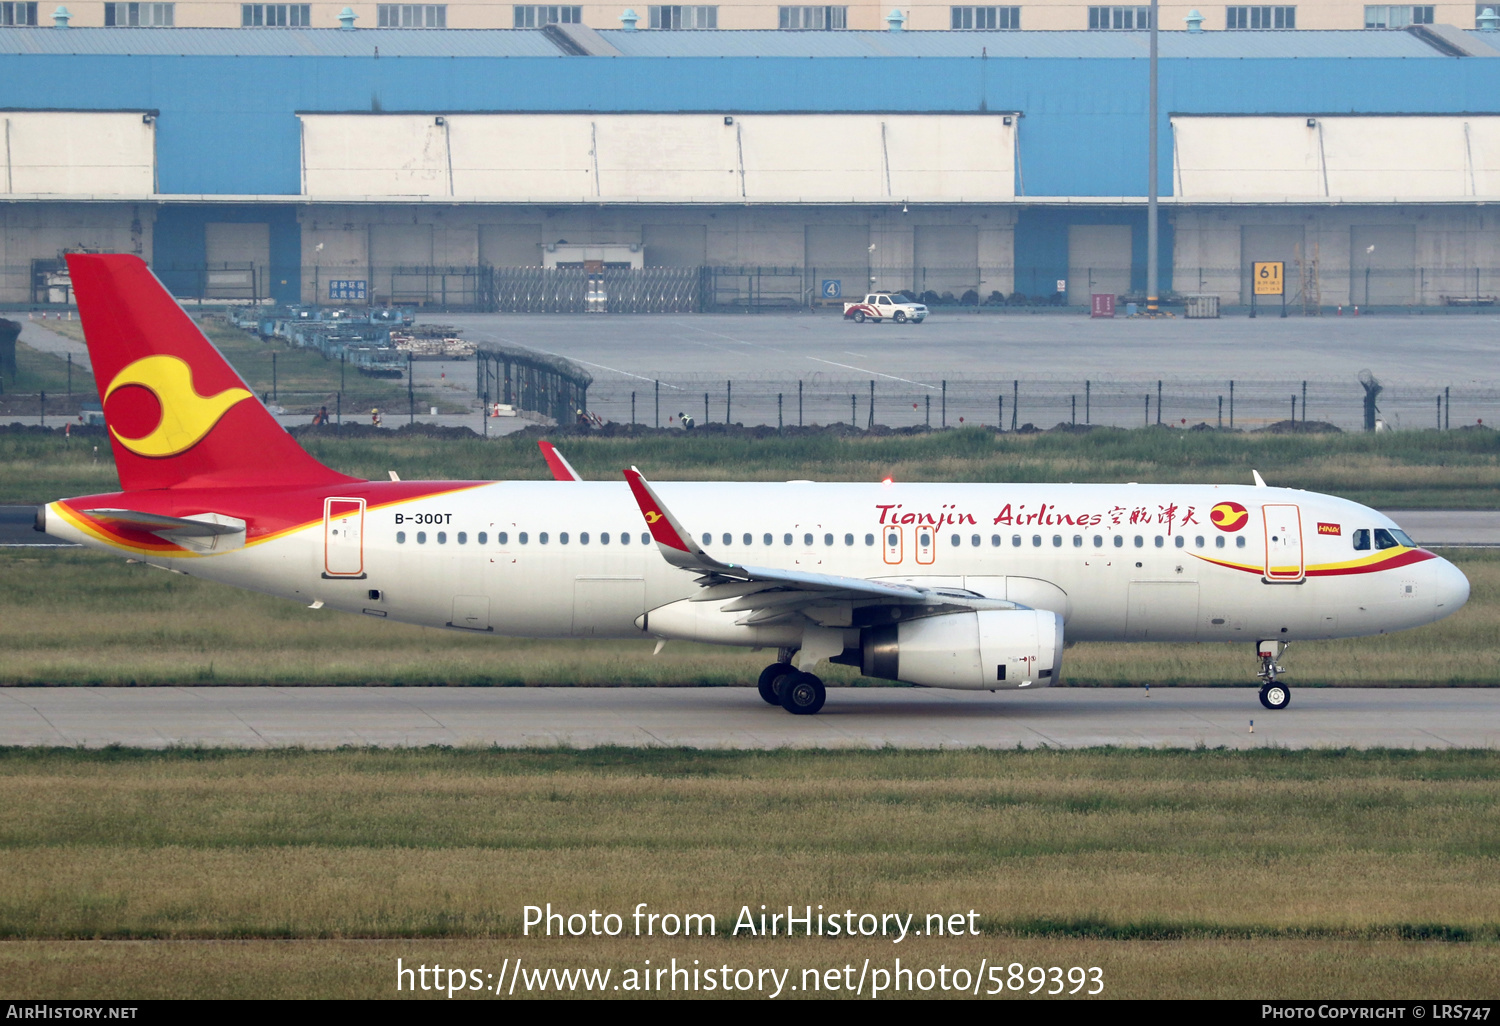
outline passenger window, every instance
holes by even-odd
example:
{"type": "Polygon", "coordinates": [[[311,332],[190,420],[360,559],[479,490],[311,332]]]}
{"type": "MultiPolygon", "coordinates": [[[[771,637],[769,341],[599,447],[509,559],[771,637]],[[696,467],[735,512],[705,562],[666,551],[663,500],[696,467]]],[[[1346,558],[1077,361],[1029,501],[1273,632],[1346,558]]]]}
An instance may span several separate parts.
{"type": "Polygon", "coordinates": [[[631,536],[628,532],[621,532],[619,538],[620,544],[625,545],[630,544],[631,536]]]}
{"type": "Polygon", "coordinates": [[[569,536],[567,532],[561,532],[559,535],[559,544],[566,545],[569,541],[569,536]]]}
{"type": "Polygon", "coordinates": [[[1183,536],[1176,536],[1175,542],[1175,546],[1179,548],[1183,548],[1186,543],[1186,538],[1183,536]]]}
{"type": "Polygon", "coordinates": [[[793,544],[793,535],[790,533],[786,533],[783,540],[785,545],[790,546],[793,544]]]}
{"type": "Polygon", "coordinates": [[[868,546],[873,546],[875,541],[875,536],[871,533],[867,533],[865,536],[865,544],[868,546]]]}
{"type": "Polygon", "coordinates": [[[1013,547],[1019,547],[1023,544],[1021,535],[1012,535],[1012,543],[1013,547]]]}
{"type": "Polygon", "coordinates": [[[426,533],[419,531],[416,535],[416,540],[418,544],[425,544],[427,539],[426,538],[426,533]]]}
{"type": "Polygon", "coordinates": [[[981,536],[977,534],[971,535],[971,544],[973,547],[977,547],[981,545],[981,536]]]}
{"type": "Polygon", "coordinates": [[[548,543],[549,538],[547,532],[540,532],[538,536],[539,545],[540,544],[544,545],[548,543]]]}
{"type": "Polygon", "coordinates": [[[1359,551],[1366,551],[1370,549],[1370,533],[1369,529],[1356,529],[1352,535],[1352,541],[1354,550],[1359,551]]]}
{"type": "Polygon", "coordinates": [[[1001,536],[997,534],[998,535],[992,535],[991,542],[992,547],[998,547],[1002,544],[1002,540],[1001,536]]]}
{"type": "Polygon", "coordinates": [[[929,532],[922,531],[919,536],[919,544],[924,547],[931,545],[931,536],[929,532]]]}
{"type": "Polygon", "coordinates": [[[1165,541],[1164,536],[1157,535],[1154,539],[1155,547],[1164,547],[1165,541]]]}
{"type": "Polygon", "coordinates": [[[767,532],[763,537],[763,543],[768,546],[773,545],[773,536],[767,532]]]}
{"type": "Polygon", "coordinates": [[[831,533],[825,533],[824,538],[824,542],[825,546],[832,546],[834,543],[834,535],[831,533]]]}
{"type": "Polygon", "coordinates": [[[486,532],[479,532],[476,540],[478,545],[485,545],[488,537],[486,532]]]}
{"type": "Polygon", "coordinates": [[[437,532],[436,539],[439,544],[446,544],[447,540],[447,536],[446,532],[437,532]]]}
{"type": "Polygon", "coordinates": [[[1385,529],[1374,529],[1374,542],[1376,549],[1380,550],[1395,547],[1399,544],[1389,531],[1385,529]]]}
{"type": "Polygon", "coordinates": [[[651,541],[651,537],[649,532],[642,532],[640,538],[640,543],[643,545],[649,545],[651,541]]]}
{"type": "Polygon", "coordinates": [[[404,531],[398,531],[396,534],[396,540],[398,544],[404,544],[406,540],[406,535],[404,531]]]}
{"type": "Polygon", "coordinates": [[[1225,548],[1225,539],[1222,535],[1215,537],[1215,546],[1218,548],[1225,548]]]}
{"type": "Polygon", "coordinates": [[[806,548],[811,548],[814,543],[814,536],[810,533],[805,533],[803,543],[806,548]]]}
{"type": "Polygon", "coordinates": [[[1137,535],[1134,538],[1134,543],[1135,547],[1139,548],[1144,546],[1144,540],[1143,536],[1137,535]]]}
{"type": "Polygon", "coordinates": [[[722,536],[722,544],[729,547],[732,543],[732,535],[726,532],[722,536]]]}
{"type": "Polygon", "coordinates": [[[958,547],[961,543],[961,537],[955,533],[955,534],[950,535],[950,543],[952,547],[958,547]]]}
{"type": "Polygon", "coordinates": [[[1102,548],[1104,543],[1103,536],[1097,534],[1093,536],[1093,544],[1095,548],[1102,548]]]}
{"type": "Polygon", "coordinates": [[[456,536],[457,543],[462,545],[467,543],[467,537],[466,532],[458,532],[456,536]]]}
{"type": "Polygon", "coordinates": [[[529,540],[528,532],[520,532],[518,536],[519,543],[523,545],[527,544],[529,540]]]}
{"type": "Polygon", "coordinates": [[[1084,543],[1082,535],[1075,535],[1073,538],[1073,543],[1074,547],[1082,547],[1084,543]]]}
{"type": "Polygon", "coordinates": [[[710,533],[705,532],[702,536],[701,540],[703,545],[708,545],[712,544],[712,537],[710,533]]]}
{"type": "Polygon", "coordinates": [[[845,538],[845,546],[853,546],[855,543],[855,539],[853,533],[846,533],[845,538]]]}
{"type": "Polygon", "coordinates": [[[585,545],[589,544],[589,534],[586,532],[580,532],[579,539],[580,544],[585,545]]]}
{"type": "Polygon", "coordinates": [[[1042,537],[1039,535],[1034,535],[1032,539],[1032,543],[1033,547],[1040,547],[1042,544],[1042,537]]]}
{"type": "Polygon", "coordinates": [[[1195,537],[1195,547],[1199,548],[1203,548],[1205,545],[1205,537],[1200,535],[1195,537]]]}
{"type": "Polygon", "coordinates": [[[1063,543],[1062,535],[1054,535],[1052,541],[1053,547],[1061,547],[1063,543]]]}
{"type": "Polygon", "coordinates": [[[887,545],[894,548],[900,544],[900,536],[896,533],[890,533],[887,540],[887,545]]]}
{"type": "Polygon", "coordinates": [[[744,533],[742,539],[742,544],[747,547],[752,545],[753,541],[753,535],[749,533],[744,533]]]}
{"type": "Polygon", "coordinates": [[[1123,547],[1125,540],[1123,534],[1114,536],[1114,543],[1115,547],[1123,547]]]}
{"type": "Polygon", "coordinates": [[[610,542],[610,532],[601,532],[599,539],[601,545],[608,545],[610,542]]]}
{"type": "Polygon", "coordinates": [[[1236,548],[1242,548],[1246,547],[1246,538],[1242,535],[1236,538],[1236,548]]]}

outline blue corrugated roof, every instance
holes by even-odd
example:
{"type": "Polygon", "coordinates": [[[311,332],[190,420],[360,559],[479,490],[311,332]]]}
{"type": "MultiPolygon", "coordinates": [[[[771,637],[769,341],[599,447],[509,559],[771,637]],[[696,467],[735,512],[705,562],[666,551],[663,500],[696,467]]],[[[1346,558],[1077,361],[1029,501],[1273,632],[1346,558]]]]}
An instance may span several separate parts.
{"type": "MultiPolygon", "coordinates": [[[[717,31],[629,31],[618,29],[599,33],[626,56],[653,57],[840,57],[1147,58],[1150,38],[1147,32],[1035,31],[988,32],[978,31],[773,31],[751,30],[717,31]]],[[[1168,30],[1159,34],[1160,54],[1166,58],[1389,58],[1442,56],[1433,48],[1406,31],[1227,31],[1195,33],[1168,30]]]]}
{"type": "MultiPolygon", "coordinates": [[[[560,57],[563,51],[540,30],[467,30],[199,28],[0,28],[0,54],[44,54],[368,57],[376,53],[383,57],[560,57]]],[[[1006,32],[946,31],[855,31],[821,32],[741,30],[705,31],[628,31],[617,29],[599,33],[627,57],[730,57],[1139,58],[1147,57],[1148,35],[1142,32],[1036,31],[1006,32]]],[[[1436,49],[1404,31],[1303,31],[1163,32],[1159,38],[1164,58],[1391,58],[1442,56],[1436,49]]]]}
{"type": "Polygon", "coordinates": [[[64,54],[174,56],[264,56],[369,57],[376,54],[383,57],[560,57],[563,53],[541,30],[379,29],[183,28],[12,28],[0,29],[0,54],[64,54]]]}

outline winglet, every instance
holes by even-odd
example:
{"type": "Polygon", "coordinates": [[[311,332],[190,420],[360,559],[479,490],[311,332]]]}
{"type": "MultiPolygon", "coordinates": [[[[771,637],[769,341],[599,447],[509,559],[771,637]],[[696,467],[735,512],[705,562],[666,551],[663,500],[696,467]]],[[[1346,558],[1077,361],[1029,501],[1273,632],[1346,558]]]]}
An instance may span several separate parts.
{"type": "Polygon", "coordinates": [[[556,481],[580,481],[584,480],[560,453],[553,444],[546,440],[539,440],[538,445],[556,481]]]}
{"type": "Polygon", "coordinates": [[[681,568],[708,570],[722,565],[710,557],[692,540],[691,536],[663,504],[636,467],[631,467],[623,472],[653,537],[668,562],[681,568]]]}
{"type": "Polygon", "coordinates": [[[1267,487],[1265,482],[1257,470],[1252,469],[1252,473],[1255,486],[1259,488],[1263,488],[1267,487]]]}

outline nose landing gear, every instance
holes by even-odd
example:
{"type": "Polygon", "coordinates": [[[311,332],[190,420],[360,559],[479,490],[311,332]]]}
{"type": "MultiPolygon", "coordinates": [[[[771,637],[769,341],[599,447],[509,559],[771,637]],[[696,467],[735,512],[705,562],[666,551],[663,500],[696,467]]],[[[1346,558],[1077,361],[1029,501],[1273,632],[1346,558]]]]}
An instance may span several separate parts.
{"type": "Polygon", "coordinates": [[[1264,682],[1259,693],[1259,700],[1264,707],[1271,710],[1285,709],[1289,704],[1291,696],[1289,687],[1279,681],[1278,676],[1284,670],[1276,661],[1285,649],[1286,645],[1278,640],[1260,641],[1257,646],[1257,653],[1262,665],[1258,677],[1264,682]]]}

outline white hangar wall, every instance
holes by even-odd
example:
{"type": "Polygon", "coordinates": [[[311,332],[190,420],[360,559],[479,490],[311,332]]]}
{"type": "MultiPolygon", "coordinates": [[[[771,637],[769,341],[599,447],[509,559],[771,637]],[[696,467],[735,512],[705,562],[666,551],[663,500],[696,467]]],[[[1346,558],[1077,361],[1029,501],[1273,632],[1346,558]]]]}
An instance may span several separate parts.
{"type": "Polygon", "coordinates": [[[1007,115],[755,114],[302,114],[303,195],[315,199],[434,197],[501,202],[858,203],[896,200],[992,203],[1014,199],[1015,118],[1007,115]]]}
{"type": "Polygon", "coordinates": [[[1500,116],[1468,115],[1380,116],[1309,116],[1286,117],[1173,117],[1175,195],[1188,200],[1267,197],[1290,200],[1367,199],[1453,200],[1477,197],[1500,197],[1500,116]]]}
{"type": "Polygon", "coordinates": [[[5,195],[22,196],[51,195],[147,198],[155,192],[155,118],[142,111],[109,112],[5,111],[3,115],[4,151],[4,177],[0,184],[5,195]]]}

